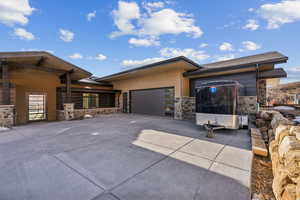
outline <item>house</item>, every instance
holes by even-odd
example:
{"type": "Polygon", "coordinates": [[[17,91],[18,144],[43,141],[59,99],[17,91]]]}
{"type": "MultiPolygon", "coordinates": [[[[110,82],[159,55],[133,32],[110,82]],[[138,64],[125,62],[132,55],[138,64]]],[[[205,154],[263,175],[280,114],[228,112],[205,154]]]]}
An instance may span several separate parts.
{"type": "Polygon", "coordinates": [[[240,100],[242,112],[250,113],[256,111],[256,103],[266,104],[266,80],[280,78],[288,76],[284,70],[275,68],[276,64],[287,62],[288,58],[277,52],[272,52],[202,65],[182,56],[162,61],[99,78],[92,77],[90,73],[47,52],[2,52],[0,56],[1,73],[0,98],[0,125],[24,124],[31,121],[44,120],[51,121],[84,117],[85,114],[97,115],[96,114],[117,112],[145,114],[173,117],[177,119],[190,119],[194,117],[194,88],[203,82],[213,80],[238,80],[244,87],[240,100]]]}
{"type": "Polygon", "coordinates": [[[300,104],[300,82],[291,82],[293,83],[277,84],[267,88],[267,104],[270,105],[275,105],[273,104],[282,105],[287,105],[287,104],[291,105],[296,104],[300,104]]]}

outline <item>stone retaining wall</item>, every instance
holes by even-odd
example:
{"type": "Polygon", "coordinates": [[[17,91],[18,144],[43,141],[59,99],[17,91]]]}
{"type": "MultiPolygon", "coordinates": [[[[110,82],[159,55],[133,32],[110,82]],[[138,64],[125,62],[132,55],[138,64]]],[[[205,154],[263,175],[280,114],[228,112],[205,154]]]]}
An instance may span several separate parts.
{"type": "Polygon", "coordinates": [[[264,116],[261,118],[270,119],[271,130],[270,128],[268,132],[270,144],[269,145],[269,151],[272,162],[272,169],[274,177],[272,188],[275,196],[277,200],[296,200],[300,199],[300,126],[296,126],[293,122],[282,116],[283,115],[276,111],[264,111],[259,115],[264,116]]]}
{"type": "MultiPolygon", "coordinates": [[[[109,114],[121,112],[121,108],[117,107],[113,107],[109,108],[104,108],[86,109],[74,109],[73,113],[74,115],[74,119],[81,119],[85,117],[85,115],[89,115],[93,117],[98,115],[105,114],[109,114]]],[[[65,120],[65,116],[64,115],[65,111],[63,110],[57,110],[57,120],[61,121],[65,120]]]]}
{"type": "Polygon", "coordinates": [[[0,105],[0,127],[9,127],[9,128],[13,126],[14,124],[14,110],[15,106],[13,105],[0,105]]]}

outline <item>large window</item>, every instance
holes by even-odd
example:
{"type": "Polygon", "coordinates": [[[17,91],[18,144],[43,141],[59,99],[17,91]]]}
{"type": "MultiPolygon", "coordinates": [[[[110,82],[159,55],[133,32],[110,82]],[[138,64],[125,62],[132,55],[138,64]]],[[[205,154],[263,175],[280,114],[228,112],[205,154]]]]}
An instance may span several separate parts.
{"type": "Polygon", "coordinates": [[[97,107],[99,107],[99,94],[95,93],[82,93],[83,103],[83,109],[99,108],[97,107]]]}
{"type": "MultiPolygon", "coordinates": [[[[114,107],[115,105],[115,94],[113,93],[109,93],[91,92],[87,92],[74,91],[71,95],[71,102],[74,103],[74,108],[77,109],[91,109],[95,108],[114,107]]],[[[63,104],[67,101],[66,94],[64,91],[57,90],[57,100],[58,98],[57,105],[57,109],[63,110],[63,104]]]]}

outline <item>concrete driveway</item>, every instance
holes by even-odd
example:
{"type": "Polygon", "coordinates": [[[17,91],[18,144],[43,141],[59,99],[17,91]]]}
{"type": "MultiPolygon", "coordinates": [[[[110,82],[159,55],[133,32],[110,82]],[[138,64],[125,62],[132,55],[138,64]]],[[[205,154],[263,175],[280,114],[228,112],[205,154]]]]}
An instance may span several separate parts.
{"type": "Polygon", "coordinates": [[[0,200],[7,200],[123,200],[217,200],[243,200],[250,199],[249,189],[250,173],[252,154],[250,150],[250,139],[246,130],[234,131],[219,131],[212,140],[205,137],[205,132],[191,122],[174,120],[166,118],[136,115],[114,114],[86,120],[31,124],[17,127],[8,132],[0,133],[0,200]]]}

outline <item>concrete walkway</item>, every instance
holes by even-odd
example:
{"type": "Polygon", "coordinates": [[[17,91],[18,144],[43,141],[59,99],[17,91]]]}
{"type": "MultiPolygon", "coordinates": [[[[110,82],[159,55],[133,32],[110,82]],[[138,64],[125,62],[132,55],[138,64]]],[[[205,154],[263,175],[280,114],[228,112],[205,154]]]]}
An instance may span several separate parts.
{"type": "Polygon", "coordinates": [[[8,132],[0,133],[0,200],[25,199],[32,200],[61,200],[153,200],[163,199],[178,200],[188,199],[195,200],[223,200],[244,200],[249,199],[250,173],[252,154],[250,150],[250,139],[246,130],[232,131],[219,131],[214,139],[205,138],[205,132],[191,122],[173,120],[166,118],[136,115],[114,114],[87,120],[49,123],[40,123],[17,127],[8,132]]]}

